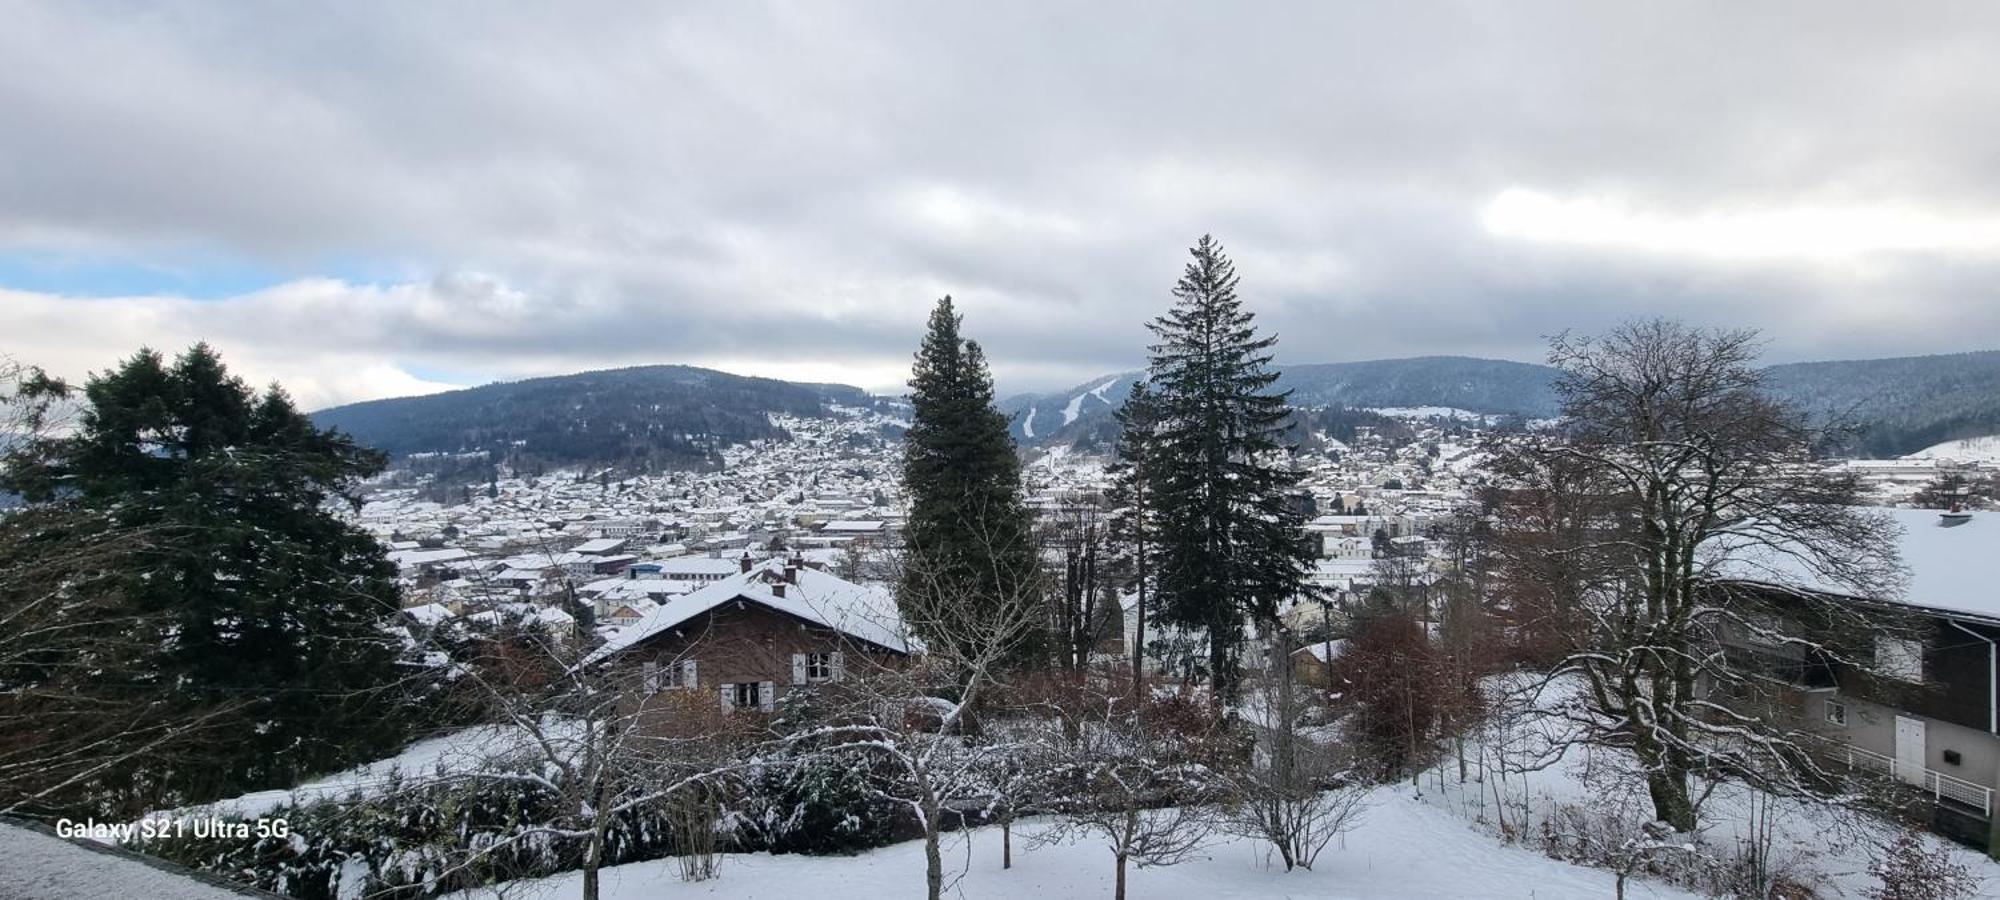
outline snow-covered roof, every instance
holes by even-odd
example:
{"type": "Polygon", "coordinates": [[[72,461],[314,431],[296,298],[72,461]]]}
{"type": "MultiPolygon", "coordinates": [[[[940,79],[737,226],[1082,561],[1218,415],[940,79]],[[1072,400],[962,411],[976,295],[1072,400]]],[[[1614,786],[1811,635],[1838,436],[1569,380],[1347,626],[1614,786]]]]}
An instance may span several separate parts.
{"type": "Polygon", "coordinates": [[[456,616],[447,606],[435,603],[427,603],[403,609],[403,613],[418,624],[425,626],[433,626],[456,616]]]}
{"type": "Polygon", "coordinates": [[[869,520],[835,520],[826,522],[821,531],[830,532],[854,532],[859,533],[880,531],[884,526],[884,522],[869,520]]]}
{"type": "Polygon", "coordinates": [[[460,548],[442,548],[440,549],[415,549],[390,551],[387,556],[391,562],[404,569],[421,566],[463,560],[472,557],[469,552],[460,548]]]}
{"type": "Polygon", "coordinates": [[[1310,656],[1322,663],[1328,663],[1344,654],[1348,645],[1347,639],[1337,639],[1330,642],[1315,642],[1303,645],[1294,651],[1294,655],[1305,654],[1310,656]]]}
{"type": "MultiPolygon", "coordinates": [[[[1932,610],[2000,620],[2000,528],[2000,513],[1979,512],[1949,526],[1937,510],[1880,509],[1894,524],[1897,550],[1909,577],[1895,596],[1867,598],[1895,602],[1932,610]]],[[[1728,579],[1850,597],[1856,592],[1811,569],[1795,556],[1762,549],[1735,553],[1716,567],[1717,574],[1728,579]]]]}
{"type": "Polygon", "coordinates": [[[910,651],[892,595],[884,588],[856,584],[812,568],[796,569],[796,583],[784,583],[784,596],[778,596],[773,581],[782,582],[782,562],[774,561],[714,582],[697,591],[668,600],[597,649],[583,663],[591,665],[723,605],[738,600],[750,601],[891,650],[906,653],[910,651]]]}
{"type": "Polygon", "coordinates": [[[623,539],[617,538],[600,538],[587,541],[572,548],[572,552],[579,554],[594,555],[600,555],[614,553],[622,549],[627,542],[623,539]]]}
{"type": "Polygon", "coordinates": [[[740,562],[736,559],[711,557],[681,557],[660,562],[662,574],[669,578],[678,575],[702,574],[709,575],[740,573],[740,562]]]}

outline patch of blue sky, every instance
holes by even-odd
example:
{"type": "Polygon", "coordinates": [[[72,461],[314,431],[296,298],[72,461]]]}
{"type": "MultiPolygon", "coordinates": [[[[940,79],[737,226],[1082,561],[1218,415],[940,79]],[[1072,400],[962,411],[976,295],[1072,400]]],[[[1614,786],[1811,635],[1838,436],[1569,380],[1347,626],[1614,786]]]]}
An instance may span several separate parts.
{"type": "Polygon", "coordinates": [[[372,283],[410,275],[400,267],[371,265],[354,260],[290,271],[233,257],[214,255],[184,257],[167,262],[32,251],[0,250],[0,288],[76,297],[170,296],[201,300],[212,300],[245,295],[302,278],[333,278],[357,284],[372,283]]]}

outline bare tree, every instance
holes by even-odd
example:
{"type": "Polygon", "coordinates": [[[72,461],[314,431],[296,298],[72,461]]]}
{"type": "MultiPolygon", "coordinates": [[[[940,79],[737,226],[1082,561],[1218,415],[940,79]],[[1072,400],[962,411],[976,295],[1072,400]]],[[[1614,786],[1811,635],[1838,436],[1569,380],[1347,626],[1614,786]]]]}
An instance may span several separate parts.
{"type": "Polygon", "coordinates": [[[1136,710],[1124,704],[1125,684],[1095,677],[1067,700],[1082,726],[1071,732],[1044,730],[1030,757],[1042,805],[1057,815],[1053,825],[1035,836],[1035,844],[1065,843],[1086,839],[1102,840],[1113,856],[1115,868],[1114,900],[1125,898],[1128,866],[1169,866],[1191,859],[1210,841],[1224,821],[1222,805],[1230,796],[1226,771],[1235,753],[1231,740],[1206,705],[1180,698],[1174,715],[1149,698],[1136,710]]]}
{"type": "Polygon", "coordinates": [[[683,866],[690,877],[712,874],[712,829],[720,795],[742,765],[737,752],[762,736],[755,722],[720,711],[709,694],[670,687],[652,667],[588,666],[577,644],[536,629],[498,635],[478,643],[481,658],[462,669],[461,687],[477,695],[497,735],[479,759],[457,768],[452,778],[476,784],[517,782],[546,792],[558,814],[550,821],[527,824],[501,839],[476,846],[445,848],[455,863],[438,878],[485,864],[518,843],[556,839],[580,842],[583,900],[599,898],[599,872],[607,859],[608,839],[619,817],[648,808],[665,812],[691,833],[702,829],[688,820],[706,815],[710,835],[705,845],[679,848],[711,860],[683,866]]]}
{"type": "Polygon", "coordinates": [[[1254,712],[1255,748],[1247,764],[1232,770],[1231,782],[1234,806],[1227,825],[1238,834],[1268,843],[1289,872],[1295,868],[1310,869],[1319,854],[1334,837],[1351,827],[1363,810],[1363,794],[1339,763],[1334,747],[1301,733],[1312,694],[1294,684],[1290,633],[1280,629],[1269,642],[1269,662],[1250,683],[1249,708],[1254,712]]]}
{"type": "Polygon", "coordinates": [[[1112,568],[1115,564],[1108,551],[1108,527],[1096,502],[1076,502],[1059,512],[1046,530],[1046,543],[1060,566],[1051,598],[1051,628],[1057,665],[1073,675],[1089,667],[1093,655],[1107,639],[1116,637],[1117,611],[1112,568]]]}
{"type": "MultiPolygon", "coordinates": [[[[913,553],[899,557],[902,623],[912,647],[923,634],[922,652],[909,661],[865,660],[836,691],[823,698],[823,723],[779,738],[788,750],[855,757],[872,761],[885,775],[878,788],[879,795],[911,813],[924,834],[927,897],[937,900],[947,888],[940,840],[948,818],[992,801],[987,777],[996,755],[1015,751],[1004,741],[970,739],[981,728],[977,711],[1045,623],[1046,600],[1041,579],[965,576],[965,559],[952,566],[929,566],[927,554],[913,553]]],[[[1001,542],[1031,539],[1008,530],[983,528],[976,521],[970,525],[982,550],[975,564],[1006,566],[1014,551],[1001,542]]]]}
{"type": "Polygon", "coordinates": [[[1810,794],[1831,781],[1812,759],[1809,736],[1768,712],[1778,699],[1783,664],[1873,666],[1859,639],[1883,622],[1863,604],[1773,602],[1769,592],[1730,589],[1746,577],[1785,585],[1806,581],[1861,597],[1881,597],[1898,576],[1884,521],[1855,507],[1856,484],[1813,464],[1811,452],[1827,435],[1761,390],[1754,332],[1695,329],[1665,320],[1623,324],[1599,339],[1557,337],[1550,351],[1564,412],[1561,427],[1508,440],[1495,469],[1508,486],[1557,511],[1561,533],[1538,543],[1534,552],[1558,558],[1544,588],[1569,619],[1552,677],[1580,677],[1584,688],[1566,708],[1582,741],[1628,749],[1641,766],[1656,817],[1682,832],[1694,829],[1702,796],[1692,788],[1696,775],[1735,775],[1776,791],[1810,794]],[[1747,643],[1769,649],[1749,657],[1733,649],[1747,643]]]}

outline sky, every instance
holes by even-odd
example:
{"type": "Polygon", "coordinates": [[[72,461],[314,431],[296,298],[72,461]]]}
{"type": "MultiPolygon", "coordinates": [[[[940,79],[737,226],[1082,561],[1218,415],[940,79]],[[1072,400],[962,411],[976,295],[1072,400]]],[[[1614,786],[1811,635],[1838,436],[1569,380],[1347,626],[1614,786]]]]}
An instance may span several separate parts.
{"type": "Polygon", "coordinates": [[[1244,302],[1278,339],[1279,364],[1447,354],[1539,360],[1548,335],[1652,315],[1765,331],[1771,362],[2000,349],[2000,5],[1985,3],[1453,3],[899,2],[158,4],[0,1],[0,355],[80,378],[149,345],[167,352],[206,339],[253,382],[279,381],[307,408],[521,377],[661,362],[898,391],[931,305],[950,293],[993,362],[1002,392],[1061,389],[1138,365],[1192,242],[1212,232],[1237,262],[1244,302]]]}

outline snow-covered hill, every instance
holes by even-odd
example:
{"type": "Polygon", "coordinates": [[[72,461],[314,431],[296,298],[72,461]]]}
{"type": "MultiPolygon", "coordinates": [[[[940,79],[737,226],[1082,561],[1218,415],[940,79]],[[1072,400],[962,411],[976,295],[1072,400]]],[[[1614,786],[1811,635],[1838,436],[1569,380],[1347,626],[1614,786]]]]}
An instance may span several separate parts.
{"type": "Polygon", "coordinates": [[[1943,459],[1961,462],[1982,462],[2000,464],[2000,434],[1942,442],[1907,455],[1910,459],[1943,459]]]}

